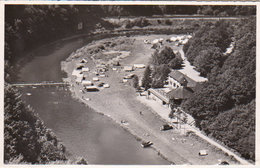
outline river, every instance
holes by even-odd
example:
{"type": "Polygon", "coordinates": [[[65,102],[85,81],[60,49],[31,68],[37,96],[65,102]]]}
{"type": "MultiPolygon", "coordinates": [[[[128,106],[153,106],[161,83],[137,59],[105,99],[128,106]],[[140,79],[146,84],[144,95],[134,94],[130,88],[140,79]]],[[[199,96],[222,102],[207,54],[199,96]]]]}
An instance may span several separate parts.
{"type": "MultiPolygon", "coordinates": [[[[148,148],[144,149],[140,147],[140,142],[135,139],[131,134],[116,124],[109,118],[98,113],[83,104],[72,98],[70,91],[65,87],[46,87],[40,86],[38,87],[27,87],[21,88],[23,95],[23,99],[34,108],[47,127],[52,129],[57,136],[67,148],[72,157],[78,156],[82,156],[86,158],[90,164],[111,164],[115,165],[119,164],[162,165],[166,165],[171,163],[163,159],[153,150],[148,148]],[[25,93],[32,93],[28,95],[25,93]]],[[[60,40],[43,46],[34,50],[23,58],[31,58],[26,60],[18,74],[19,78],[18,81],[28,83],[32,82],[51,81],[61,81],[65,74],[61,71],[60,62],[68,57],[70,53],[95,39],[95,37],[89,37],[85,36],[64,40],[60,40]]],[[[102,36],[97,37],[102,39],[102,36]]]]}

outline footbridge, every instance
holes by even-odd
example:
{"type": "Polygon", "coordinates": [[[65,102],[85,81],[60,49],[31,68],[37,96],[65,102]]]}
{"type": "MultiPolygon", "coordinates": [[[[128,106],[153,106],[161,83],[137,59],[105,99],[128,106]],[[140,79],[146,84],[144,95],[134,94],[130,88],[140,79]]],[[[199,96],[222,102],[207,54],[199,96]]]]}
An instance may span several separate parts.
{"type": "Polygon", "coordinates": [[[14,83],[10,85],[12,86],[19,87],[23,87],[30,86],[28,87],[33,86],[67,86],[71,85],[67,82],[54,82],[50,81],[48,82],[44,81],[44,82],[28,83],[14,83]]]}

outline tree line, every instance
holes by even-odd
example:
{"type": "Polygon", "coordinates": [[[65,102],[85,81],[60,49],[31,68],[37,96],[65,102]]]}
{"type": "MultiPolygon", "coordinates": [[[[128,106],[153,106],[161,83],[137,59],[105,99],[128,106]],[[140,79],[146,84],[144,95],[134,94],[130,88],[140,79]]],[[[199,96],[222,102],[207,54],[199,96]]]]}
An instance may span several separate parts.
{"type": "Polygon", "coordinates": [[[254,160],[255,158],[255,113],[256,79],[256,18],[252,17],[247,19],[242,19],[238,21],[230,22],[221,21],[215,24],[206,25],[196,32],[193,38],[184,47],[185,54],[190,62],[196,66],[201,75],[208,77],[208,82],[204,83],[202,88],[194,93],[192,97],[182,104],[182,107],[195,118],[196,125],[207,134],[212,136],[223,142],[228,146],[238,151],[244,158],[254,160]],[[229,53],[224,53],[233,41],[234,44],[233,51],[229,53]]]}

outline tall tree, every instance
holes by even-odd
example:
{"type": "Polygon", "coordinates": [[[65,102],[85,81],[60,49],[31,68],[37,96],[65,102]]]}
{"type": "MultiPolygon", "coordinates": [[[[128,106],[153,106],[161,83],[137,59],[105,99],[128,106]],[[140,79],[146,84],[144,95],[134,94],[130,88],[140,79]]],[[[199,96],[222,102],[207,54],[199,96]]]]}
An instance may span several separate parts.
{"type": "Polygon", "coordinates": [[[150,88],[151,86],[152,80],[151,75],[152,71],[151,70],[150,65],[148,65],[145,70],[143,75],[142,82],[142,87],[146,88],[144,89],[146,90],[150,88]]]}

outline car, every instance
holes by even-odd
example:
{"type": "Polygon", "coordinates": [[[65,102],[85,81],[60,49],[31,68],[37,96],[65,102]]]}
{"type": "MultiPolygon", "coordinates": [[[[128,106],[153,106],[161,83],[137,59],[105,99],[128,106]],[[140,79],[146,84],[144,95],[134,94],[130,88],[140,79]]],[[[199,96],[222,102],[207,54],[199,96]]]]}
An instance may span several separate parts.
{"type": "Polygon", "coordinates": [[[103,82],[102,82],[98,84],[98,87],[103,87],[105,83],[103,82]]]}
{"type": "Polygon", "coordinates": [[[164,125],[160,127],[161,132],[162,131],[164,131],[168,130],[173,129],[173,126],[172,126],[168,124],[164,124],[164,125]]]}
{"type": "Polygon", "coordinates": [[[222,162],[218,164],[220,165],[228,165],[230,164],[226,161],[222,161],[222,162]]]}
{"type": "Polygon", "coordinates": [[[150,141],[145,141],[141,143],[141,145],[144,149],[145,148],[149,147],[154,144],[150,141]]]}

